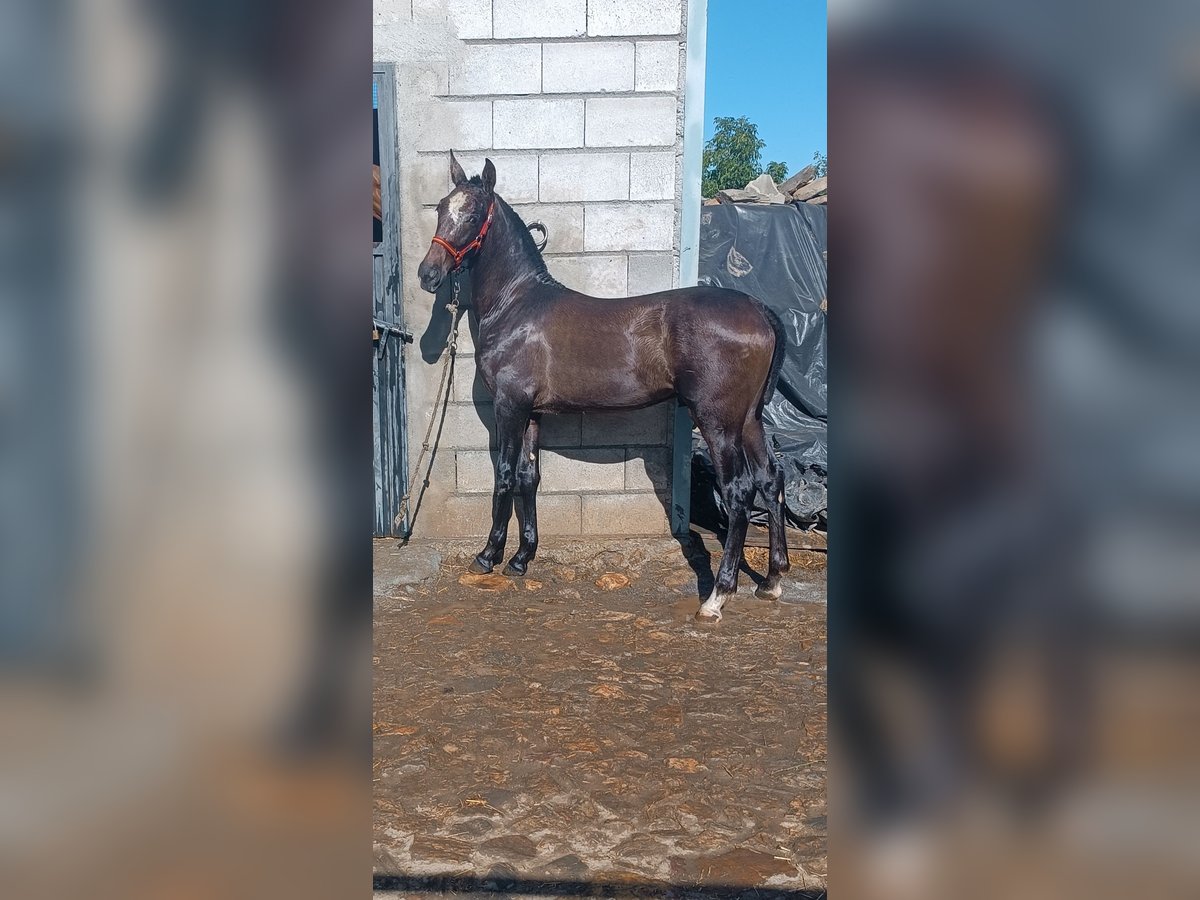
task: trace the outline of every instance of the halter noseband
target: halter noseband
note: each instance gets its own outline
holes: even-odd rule
[[[450,254],[454,261],[453,271],[458,271],[462,266],[465,257],[471,250],[480,248],[493,220],[495,201],[494,198],[489,206],[487,216],[478,235],[460,250],[456,249],[451,243],[436,234],[432,239],[432,243],[440,245]]]

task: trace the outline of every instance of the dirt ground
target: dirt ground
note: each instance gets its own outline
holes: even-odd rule
[[[719,625],[698,624],[692,617],[711,584],[712,562],[697,542],[687,556],[673,540],[546,547],[523,579],[464,574],[473,546],[445,544],[396,548],[395,540],[376,543],[374,762],[376,896],[414,896],[433,891],[519,895],[582,893],[597,895],[735,896],[758,887],[757,896],[817,896],[826,879],[826,811],[825,572],[821,553],[799,553],[780,602],[756,600],[747,573]],[[748,563],[761,566],[763,551],[748,550]]]

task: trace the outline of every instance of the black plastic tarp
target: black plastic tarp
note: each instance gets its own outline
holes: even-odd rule
[[[764,204],[724,204],[702,207],[698,283],[735,289],[759,299],[779,315],[787,331],[787,351],[774,396],[764,411],[764,423],[769,441],[786,473],[785,501],[790,522],[807,527],[823,522],[826,516],[827,432],[827,391],[826,372],[827,208],[822,205],[792,203],[784,205]],[[705,445],[696,435],[693,459],[693,520],[720,527],[724,522],[704,522],[705,516],[725,517]],[[765,511],[757,510],[751,519],[764,523]]]

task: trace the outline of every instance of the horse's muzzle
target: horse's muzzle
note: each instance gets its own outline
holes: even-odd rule
[[[431,293],[435,293],[444,281],[446,273],[438,265],[427,263],[422,263],[418,270],[418,278],[423,289]]]

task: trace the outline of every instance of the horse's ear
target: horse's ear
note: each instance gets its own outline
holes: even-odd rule
[[[496,172],[495,167],[489,157],[485,162],[482,174],[483,183],[489,193],[493,193],[496,181]]]
[[[450,172],[452,183],[456,188],[467,182],[467,177],[462,167],[455,157],[453,150],[450,150]]]

